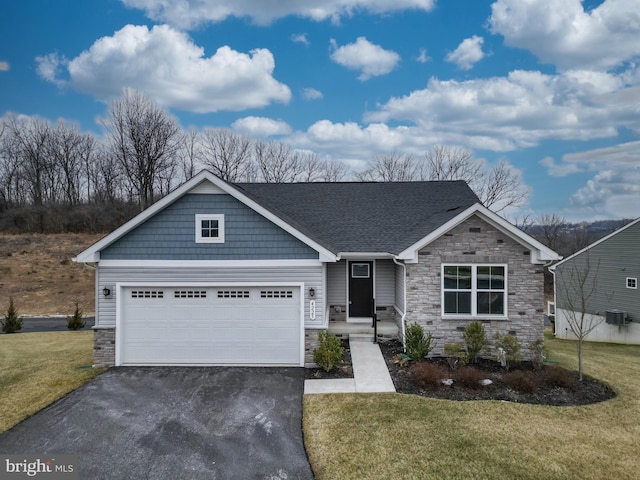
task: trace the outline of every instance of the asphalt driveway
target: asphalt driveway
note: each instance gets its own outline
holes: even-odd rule
[[[110,369],[90,382],[0,436],[0,452],[20,454],[77,454],[79,479],[313,479],[304,448],[301,425],[304,373],[302,368],[183,367],[126,367]]]

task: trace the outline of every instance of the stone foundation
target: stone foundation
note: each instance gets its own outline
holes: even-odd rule
[[[305,329],[305,342],[304,346],[305,350],[304,355],[304,366],[307,368],[314,368],[317,366],[314,361],[313,352],[319,345],[318,339],[318,335],[319,329]]]
[[[94,332],[94,367],[110,367],[115,365],[115,328],[98,328],[93,330]]]

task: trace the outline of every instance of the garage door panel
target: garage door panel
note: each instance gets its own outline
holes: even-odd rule
[[[123,289],[122,319],[119,326],[122,330],[120,351],[122,364],[271,364],[298,365],[300,361],[301,347],[300,289],[296,287],[208,287],[194,286],[177,288],[133,287]]]

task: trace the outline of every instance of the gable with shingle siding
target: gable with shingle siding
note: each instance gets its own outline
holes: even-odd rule
[[[240,260],[285,259],[318,259],[318,252],[229,195],[187,194],[146,221],[101,251],[101,259],[106,260]],[[195,243],[195,214],[224,214],[225,243]]]

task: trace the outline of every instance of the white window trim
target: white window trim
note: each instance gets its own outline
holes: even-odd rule
[[[195,239],[196,243],[224,243],[225,239],[225,233],[224,214],[195,214]],[[204,220],[218,220],[218,237],[202,237],[201,230],[201,222]]]
[[[626,277],[626,288],[631,289],[637,289],[638,287],[638,281],[636,277]],[[633,281],[634,286],[632,286],[630,285],[630,281]]]
[[[492,263],[473,264],[469,263],[443,263],[441,266],[441,314],[442,318],[451,319],[472,319],[481,318],[504,319],[508,318],[508,264]],[[450,266],[470,266],[472,275],[471,302],[471,314],[445,313],[445,296],[444,279],[445,281],[444,268]],[[477,267],[503,267],[505,272],[504,287],[504,305],[503,314],[477,314],[477,295],[478,291],[486,291],[477,288]],[[453,291],[452,288],[446,291]]]

